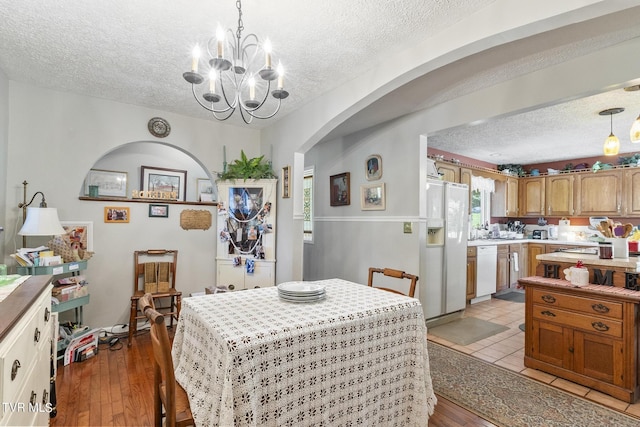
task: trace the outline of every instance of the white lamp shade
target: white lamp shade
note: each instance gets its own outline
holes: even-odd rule
[[[639,115],[632,125],[631,129],[630,130],[630,139],[632,143],[640,143],[640,115]]]
[[[18,234],[25,236],[52,236],[65,234],[66,232],[61,226],[56,208],[46,208],[28,207],[26,220]]]

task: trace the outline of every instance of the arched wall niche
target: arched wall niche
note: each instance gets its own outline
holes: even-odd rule
[[[135,141],[120,145],[107,152],[94,163],[91,169],[96,169],[123,172],[127,172],[127,197],[131,198],[132,191],[141,189],[141,166],[181,170],[186,171],[186,202],[198,202],[197,179],[208,179],[215,184],[216,177],[206,168],[202,162],[190,153],[182,148],[168,143],[156,141]],[[84,181],[79,190],[80,196],[86,196]],[[217,200],[216,187],[213,185],[214,201]]]

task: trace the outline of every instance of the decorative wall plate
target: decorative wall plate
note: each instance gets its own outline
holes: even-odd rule
[[[148,129],[151,134],[162,139],[170,134],[171,128],[169,124],[165,119],[159,117],[155,117],[150,119],[148,123]]]

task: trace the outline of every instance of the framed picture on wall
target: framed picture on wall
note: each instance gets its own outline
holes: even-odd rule
[[[386,210],[385,191],[385,183],[378,183],[380,184],[366,185],[361,186],[361,210]]]
[[[175,200],[186,201],[186,186],[187,170],[182,170],[145,166],[141,166],[141,190],[146,192],[149,191],[156,191],[166,193],[175,193]]]
[[[77,245],[82,249],[93,251],[93,221],[59,221],[66,233],[65,238],[73,245]]]
[[[85,180],[85,196],[96,197],[127,197],[127,172],[112,171],[108,170],[90,169]]]
[[[104,208],[104,223],[130,223],[130,207],[122,207],[108,206]]]
[[[380,155],[375,154],[368,157],[365,162],[365,174],[367,180],[379,180],[382,176],[382,160]]]
[[[330,206],[341,206],[350,204],[350,173],[348,172],[330,176]]]
[[[169,205],[167,204],[150,204],[149,207],[149,217],[160,217],[167,218],[168,216]]]

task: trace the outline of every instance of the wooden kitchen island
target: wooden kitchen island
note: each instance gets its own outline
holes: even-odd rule
[[[640,302],[640,291],[628,289],[622,286],[611,286],[590,284],[579,288],[562,279],[535,276],[519,279],[519,285],[525,288],[525,366],[540,370],[602,392],[631,403],[635,402],[640,395],[640,372],[639,359],[640,332],[638,321]]]

